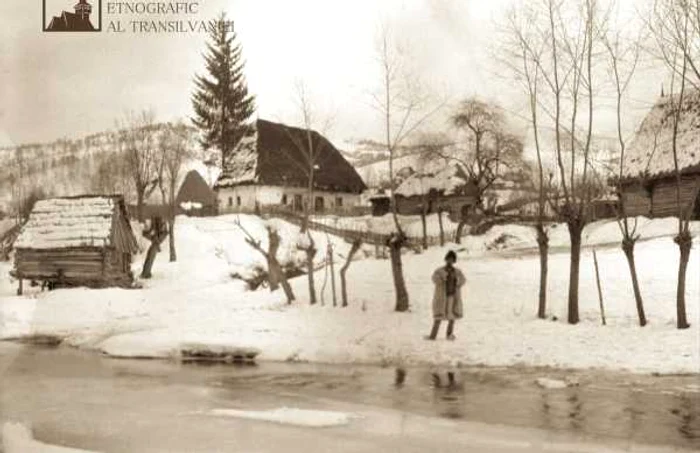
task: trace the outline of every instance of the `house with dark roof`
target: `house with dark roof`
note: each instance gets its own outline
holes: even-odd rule
[[[54,16],[46,28],[46,31],[53,32],[67,32],[65,31],[77,32],[94,31],[96,30],[90,20],[90,15],[92,11],[92,5],[86,2],[88,0],[79,0],[77,4],[74,7],[75,13],[71,13],[64,10],[60,16]]]
[[[684,95],[678,127],[677,144],[678,165],[681,176],[680,193],[680,207],[678,203],[676,173],[673,154],[674,104],[679,99],[663,95],[645,118],[625,154],[624,167],[621,182],[621,201],[628,216],[668,217],[678,216],[680,208],[684,215],[700,220],[700,91],[690,91]]]
[[[310,133],[313,152],[313,189],[312,200],[308,200],[309,165],[309,141],[307,130],[263,120],[257,120],[251,134],[242,140],[237,149],[228,160],[214,187],[217,194],[219,212],[256,212],[271,207],[287,209],[302,212],[307,203],[311,203],[312,211],[316,213],[336,213],[349,212],[361,206],[361,194],[367,187],[355,169],[330,141],[314,130]]]

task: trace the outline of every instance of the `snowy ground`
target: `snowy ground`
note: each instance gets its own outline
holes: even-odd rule
[[[646,240],[638,245],[637,262],[650,325],[639,329],[625,259],[617,246],[603,246],[620,241],[616,223],[592,224],[585,232],[587,246],[597,245],[608,326],[601,326],[591,249],[583,251],[581,278],[581,324],[572,327],[565,323],[568,267],[568,255],[562,251],[550,255],[549,313],[557,321],[535,319],[539,258],[529,250],[536,245],[532,228],[499,225],[481,237],[467,237],[462,246],[454,245],[468,279],[465,294],[465,319],[457,325],[457,342],[427,342],[422,339],[430,327],[431,271],[440,264],[446,249],[435,248],[421,254],[407,253],[404,263],[412,309],[410,313],[394,314],[392,281],[388,261],[364,256],[349,269],[350,307],[345,309],[331,307],[330,282],[326,285],[325,306],[309,307],[305,276],[291,281],[299,300],[292,306],[285,305],[282,293],[248,292],[243,284],[230,278],[231,273],[264,262],[245,242],[230,215],[215,219],[178,219],[178,263],[167,263],[165,252],[157,258],[153,279],[140,290],[107,289],[103,290],[73,289],[14,297],[16,286],[5,276],[0,281],[0,339],[44,336],[57,337],[71,345],[124,357],[177,357],[185,344],[260,348],[262,360],[295,361],[430,364],[458,366],[462,364],[508,365],[519,364],[580,368],[596,367],[648,372],[700,372],[700,255],[695,247],[688,271],[688,315],[693,327],[684,331],[675,330],[675,286],[678,250],[672,240],[674,219],[640,220],[639,231]],[[281,256],[299,260],[294,244],[297,228],[283,222],[274,222],[284,238]],[[247,229],[264,239],[264,221],[245,215],[241,219]],[[333,241],[339,259],[349,247],[340,240],[316,234],[317,245],[323,251],[327,240]],[[551,231],[553,248],[567,245],[566,228],[559,225]],[[316,273],[319,290],[324,279],[324,270]],[[2,263],[2,276],[10,267]]]

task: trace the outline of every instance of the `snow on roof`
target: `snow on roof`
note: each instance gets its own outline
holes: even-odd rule
[[[679,98],[666,96],[660,99],[645,118],[630,145],[625,155],[624,170],[623,178],[635,178],[647,176],[655,177],[668,175],[675,172],[673,153],[673,136],[674,116],[673,101]],[[677,145],[679,165],[681,171],[700,167],[700,91],[691,91],[684,95],[682,110],[678,127]]]
[[[417,172],[405,179],[397,189],[396,194],[406,197],[426,195],[432,191],[435,191],[444,195],[452,195],[463,189],[470,184],[470,179],[461,164],[453,163],[434,173]]]
[[[215,185],[215,189],[244,184],[275,185],[289,187],[305,187],[308,182],[308,130],[263,120],[257,120],[255,124],[255,133],[245,139],[227,161],[226,166]],[[315,165],[314,182],[316,189],[321,190],[361,193],[366,187],[356,170],[328,140],[316,131],[311,131],[310,135],[313,147]]]
[[[111,244],[111,235],[114,211],[119,202],[118,197],[92,196],[91,197],[59,198],[40,200],[35,205],[15,244],[15,248],[41,249],[64,248],[86,246],[93,246],[102,247]]]
[[[256,172],[258,160],[257,146],[258,138],[257,127],[255,127],[253,133],[243,138],[239,144],[231,159],[229,158],[225,169],[222,171],[216,184],[217,187],[228,187],[247,182],[257,182],[257,177]]]

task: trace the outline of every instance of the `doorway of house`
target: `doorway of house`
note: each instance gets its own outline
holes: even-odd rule
[[[301,194],[295,194],[294,196],[293,207],[295,211],[299,212],[303,211],[303,198]]]
[[[315,197],[314,206],[315,213],[316,212],[323,212],[324,210],[324,197],[318,196],[319,197]]]

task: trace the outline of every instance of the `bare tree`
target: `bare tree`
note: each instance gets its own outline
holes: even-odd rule
[[[637,273],[634,251],[636,243],[640,237],[637,233],[637,224],[636,219],[631,225],[627,213],[623,193],[622,182],[624,177],[626,142],[623,131],[622,119],[623,115],[623,102],[629,86],[634,76],[640,56],[641,47],[639,38],[633,39],[624,37],[620,30],[612,31],[608,29],[604,35],[604,42],[608,55],[610,71],[613,80],[615,91],[617,136],[619,147],[619,171],[617,180],[618,186],[618,222],[622,235],[622,249],[628,263],[640,326],[645,326],[647,321]]]
[[[157,131],[154,112],[148,110],[144,110],[138,113],[128,113],[117,125],[117,145],[119,153],[124,156],[131,176],[136,194],[137,210],[137,216],[139,221],[143,222],[144,218],[143,208],[145,201],[157,187],[157,172],[158,154]]]
[[[304,81],[298,80],[296,84],[296,101],[302,124],[303,134],[299,135],[288,129],[286,131],[291,141],[295,146],[297,153],[287,153],[291,161],[299,169],[306,179],[306,194],[303,209],[303,216],[300,234],[300,238],[297,248],[306,254],[306,262],[310,304],[314,306],[317,302],[317,297],[315,285],[315,277],[314,260],[318,250],[309,229],[310,216],[315,209],[315,199],[314,195],[316,183],[315,175],[320,169],[321,159],[324,153],[327,141],[323,140],[315,128],[325,131],[330,127],[331,117],[327,116],[323,122],[319,124],[319,116]]]
[[[143,230],[143,236],[150,241],[150,245],[147,251],[146,257],[142,269],[141,278],[146,279],[150,279],[152,276],[152,269],[157,255],[160,251],[160,246],[168,234],[168,230],[167,225],[161,217],[155,216],[150,221],[149,225]]]
[[[284,271],[278,260],[277,255],[281,241],[279,234],[275,228],[270,225],[266,227],[268,234],[268,248],[266,251],[262,246],[260,240],[255,238],[252,234],[246,230],[238,218],[235,223],[246,237],[246,242],[261,254],[266,259],[268,267],[268,280],[271,292],[276,291],[281,285],[287,299],[287,303],[290,304],[295,300],[295,296]]]
[[[357,239],[352,242],[351,247],[346,258],[345,262],[341,268],[340,273],[341,283],[341,287],[342,307],[348,307],[348,299],[347,284],[346,275],[354,257],[361,247],[361,241]]]
[[[571,244],[568,304],[568,323],[576,325],[579,321],[579,276],[583,229],[589,220],[589,210],[590,202],[595,193],[591,181],[591,153],[593,140],[595,108],[594,99],[600,84],[594,76],[597,72],[595,56],[601,47],[601,31],[605,16],[601,11],[597,0],[539,0],[528,4],[528,17],[531,35],[537,37],[533,43],[528,43],[526,39],[520,39],[520,49],[524,48],[538,83],[536,101],[540,111],[546,112],[546,117],[538,116],[539,126],[549,119],[555,136],[554,149],[557,171],[554,183],[556,191],[548,202],[567,226]]]
[[[532,11],[524,9],[521,11],[513,10],[508,17],[507,31],[508,35],[504,40],[505,46],[504,53],[509,59],[505,61],[522,86],[527,98],[529,111],[529,121],[533,136],[537,160],[536,184],[538,197],[535,226],[540,260],[540,279],[537,316],[541,319],[546,318],[549,237],[545,222],[545,216],[547,200],[547,190],[542,148],[540,137],[540,91],[543,81],[540,73],[541,69],[538,63],[542,58],[542,53],[545,47],[542,36],[534,26],[531,15]]]
[[[443,107],[445,102],[432,102],[431,97],[422,91],[419,81],[415,74],[411,74],[406,61],[406,55],[393,39],[387,24],[381,25],[377,42],[377,60],[381,73],[380,89],[372,97],[374,106],[382,118],[385,144],[388,154],[389,178],[392,201],[392,214],[395,230],[389,237],[387,244],[389,249],[396,299],[395,310],[399,312],[409,311],[409,297],[404,278],[401,251],[408,240],[399,221],[396,199],[397,182],[394,165],[394,160],[401,145]]]
[[[458,146],[451,151],[444,152],[440,155],[449,160],[453,160],[461,164],[468,173],[476,189],[476,209],[483,213],[490,211],[492,207],[485,206],[485,194],[503,177],[504,171],[511,169],[523,162],[523,143],[519,137],[508,131],[504,117],[498,107],[474,98],[470,98],[463,101],[452,117],[452,122],[455,127],[467,133],[468,139],[466,146]],[[467,220],[466,216],[461,216],[455,240],[460,243]]]
[[[683,177],[679,161],[679,146],[680,124],[683,120],[683,115],[687,114],[686,97],[689,87],[696,90],[700,88],[700,7],[700,2],[687,0],[658,0],[654,5],[648,25],[656,43],[657,57],[663,61],[671,72],[672,81],[669,102],[672,124],[672,149],[676,187],[676,199],[678,222],[678,230],[674,240],[679,247],[680,257],[678,273],[676,301],[677,309],[677,328],[682,329],[689,328],[686,311],[686,274],[692,246],[692,236],[690,230],[690,221],[692,213],[692,203],[684,203],[682,195]],[[700,187],[695,186],[693,199],[697,197]]]
[[[191,155],[191,143],[192,137],[185,125],[181,123],[166,125],[160,137],[161,166],[162,170],[159,178],[161,190],[165,192],[167,189],[167,194],[164,198],[169,208],[168,218],[169,228],[169,260],[173,262],[177,261],[177,255],[175,243],[175,223],[177,211],[177,187],[180,182],[184,165]]]

